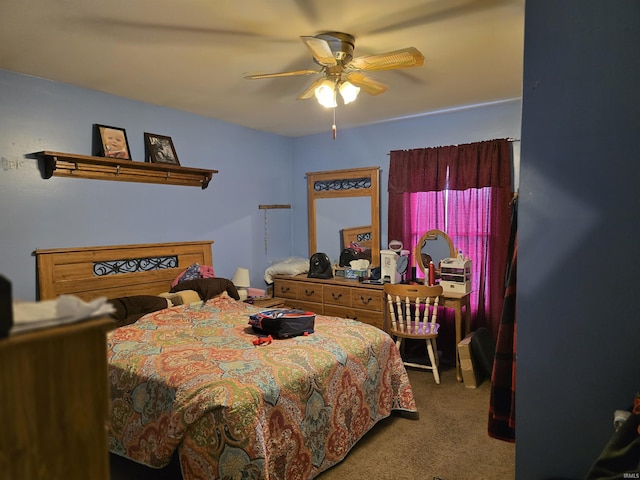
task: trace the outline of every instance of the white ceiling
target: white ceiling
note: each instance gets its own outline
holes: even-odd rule
[[[373,78],[390,86],[387,92],[378,96],[360,95],[356,103],[336,108],[337,129],[376,123],[390,119],[521,97],[525,0],[120,0],[0,0],[0,68],[97,90],[124,97],[186,111],[259,130],[292,137],[330,131],[333,114],[312,100],[295,99],[316,77],[312,75],[247,81],[243,75],[318,68],[300,37],[327,31],[342,31],[356,36],[355,57],[413,46],[423,53],[425,61],[422,67],[370,73]]]

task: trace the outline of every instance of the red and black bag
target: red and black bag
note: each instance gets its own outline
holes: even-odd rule
[[[293,309],[273,309],[254,314],[249,316],[249,323],[256,332],[267,335],[271,335],[275,338],[288,338],[303,335],[307,335],[314,332],[315,318],[315,313],[308,311]]]

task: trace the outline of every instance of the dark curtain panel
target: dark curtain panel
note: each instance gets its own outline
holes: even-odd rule
[[[495,356],[491,378],[491,387],[490,406],[488,424],[488,432],[491,437],[510,442],[515,442],[515,409],[516,377],[516,302],[517,270],[517,196],[512,203],[512,215],[509,248],[510,255],[506,273],[506,282],[504,306],[498,333]]]

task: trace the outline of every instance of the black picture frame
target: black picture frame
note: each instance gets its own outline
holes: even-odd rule
[[[146,157],[149,162],[156,163],[163,163],[167,164],[180,165],[171,137],[145,132],[144,134],[146,150]]]
[[[126,159],[131,160],[131,157],[129,145],[125,129],[107,125],[95,124],[95,135],[97,147],[97,156],[113,158]]]

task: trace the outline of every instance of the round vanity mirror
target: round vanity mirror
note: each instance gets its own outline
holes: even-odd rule
[[[428,271],[429,262],[432,261],[438,270],[440,261],[446,258],[456,258],[456,252],[451,238],[444,232],[438,229],[434,229],[428,231],[421,236],[414,250],[414,256],[416,263],[416,267],[426,274]]]

